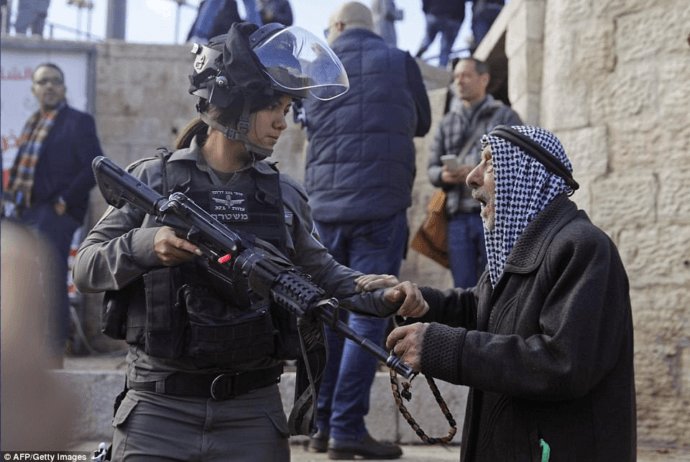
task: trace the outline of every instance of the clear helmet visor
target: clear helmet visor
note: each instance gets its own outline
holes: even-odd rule
[[[306,96],[310,95],[320,100],[329,100],[340,96],[349,89],[349,81],[345,70],[340,60],[330,48],[320,39],[310,32],[296,26],[292,26],[282,30],[272,36],[253,50],[259,59],[276,88],[284,90],[288,93],[298,93]]]

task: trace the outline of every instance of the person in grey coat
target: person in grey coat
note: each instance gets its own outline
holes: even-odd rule
[[[430,308],[429,313],[390,333],[386,343],[403,361],[422,373],[454,384],[470,386],[461,450],[461,461],[636,461],[636,410],[633,359],[633,324],[627,275],[615,245],[568,197],[578,186],[571,176],[572,167],[560,142],[552,133],[537,127],[499,127],[483,138],[482,162],[466,178],[481,206],[490,265],[475,288],[440,290],[424,287],[420,288]]]
[[[472,199],[470,189],[465,183],[467,175],[479,162],[481,150],[480,137],[498,125],[522,125],[521,117],[510,107],[486,92],[490,81],[488,64],[473,58],[459,60],[455,67],[454,83],[459,97],[453,100],[450,111],[445,114],[436,131],[430,149],[427,171],[430,182],[435,186],[444,190],[447,195],[445,210],[447,217],[448,254],[455,287],[469,288],[475,285],[486,264],[486,255],[478,203]],[[447,155],[457,162],[457,168],[444,164]]]

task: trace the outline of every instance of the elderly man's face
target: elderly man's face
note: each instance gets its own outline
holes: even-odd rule
[[[471,171],[467,178],[466,183],[472,190],[472,196],[482,204],[481,216],[487,229],[493,230],[495,226],[495,195],[494,168],[490,144],[482,152],[480,164]]]

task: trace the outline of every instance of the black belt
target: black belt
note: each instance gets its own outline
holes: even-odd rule
[[[206,375],[186,373],[174,373],[164,380],[164,390],[159,392],[156,388],[157,382],[128,382],[127,388],[138,391],[156,392],[168,395],[204,398],[211,398],[215,400],[229,400],[253,390],[266,387],[279,382],[283,369],[283,365],[279,364],[271,368],[253,371]]]

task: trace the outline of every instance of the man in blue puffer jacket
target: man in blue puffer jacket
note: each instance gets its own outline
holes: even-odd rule
[[[305,100],[303,118],[309,140],[306,163],[305,186],[309,194],[314,220],[325,245],[338,262],[368,274],[398,274],[407,244],[407,225],[406,210],[411,204],[411,194],[415,172],[415,149],[412,138],[427,134],[431,121],[430,105],[418,65],[408,53],[387,45],[373,30],[372,14],[368,7],[358,2],[346,2],[330,15],[327,33],[329,44],[342,62],[348,74],[351,90],[334,101]],[[399,447],[380,443],[369,436],[363,420],[369,409],[369,392],[376,370],[376,361],[356,344],[343,341],[329,332],[329,360],[319,395],[317,425],[319,431],[311,441],[311,448],[319,453],[328,450],[330,459],[351,458],[355,455],[371,458],[398,458],[402,453]],[[387,324],[386,320],[350,314],[348,322],[357,332],[377,344],[381,343]]]

